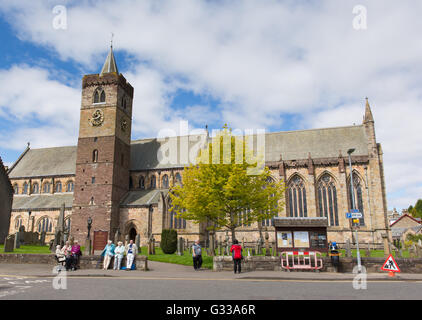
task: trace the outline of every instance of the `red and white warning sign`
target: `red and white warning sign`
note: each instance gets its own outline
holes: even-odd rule
[[[394,272],[401,272],[396,262],[391,254],[390,254],[386,261],[384,263],[381,269],[381,270],[385,271]]]

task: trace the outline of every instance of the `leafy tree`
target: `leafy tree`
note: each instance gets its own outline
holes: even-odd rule
[[[235,231],[237,227],[266,219],[270,219],[277,214],[282,204],[282,200],[285,188],[283,181],[273,182],[268,167],[264,167],[263,150],[258,150],[256,157],[250,151],[245,140],[241,137],[233,135],[226,125],[201,152],[195,164],[192,164],[183,171],[183,185],[175,186],[170,194],[175,212],[179,216],[196,223],[203,222],[207,223],[209,230],[218,230],[226,227],[231,231],[232,239],[235,239]]]
[[[422,199],[419,199],[416,203],[414,207],[412,206],[409,207],[408,212],[414,217],[422,218]]]

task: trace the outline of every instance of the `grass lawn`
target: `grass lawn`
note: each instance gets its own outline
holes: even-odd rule
[[[24,246],[20,246],[20,248],[16,249],[12,252],[8,252],[5,254],[51,254],[51,251],[50,251],[48,246],[32,245],[22,245]],[[0,245],[0,253],[5,253],[4,250],[4,245]]]
[[[148,255],[147,252],[148,252],[147,247],[141,247],[138,254],[146,255],[150,261],[154,261],[170,263],[178,264],[182,265],[193,266],[192,254],[187,250],[185,250],[183,256],[178,256],[176,253],[172,254],[167,254],[163,253],[162,249],[158,247],[155,248],[156,254],[154,255]],[[206,254],[205,250],[202,250],[202,258],[203,262],[202,267],[204,268],[213,269],[213,258]]]

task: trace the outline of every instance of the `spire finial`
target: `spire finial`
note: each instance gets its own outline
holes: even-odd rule
[[[371,109],[369,104],[369,100],[368,97],[364,98],[366,99],[365,114],[363,123],[371,122],[375,122],[374,121]]]

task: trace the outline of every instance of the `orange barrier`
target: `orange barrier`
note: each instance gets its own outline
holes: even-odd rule
[[[294,270],[318,270],[322,268],[323,264],[320,252],[316,251],[303,251],[305,252],[297,251],[283,251],[280,256],[281,258],[281,265],[283,269]]]

